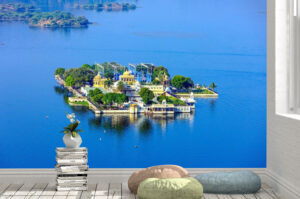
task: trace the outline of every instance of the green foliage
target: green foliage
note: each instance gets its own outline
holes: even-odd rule
[[[67,77],[65,82],[66,84],[66,86],[73,86],[75,82],[73,77],[70,75],[68,76]]]
[[[156,79],[151,82],[153,85],[159,85],[160,83],[160,81]]]
[[[119,81],[117,85],[117,89],[121,92],[125,90],[125,85],[123,81]]]
[[[168,74],[168,69],[162,66],[158,66],[160,67],[156,67],[153,69],[152,78],[151,76],[152,80],[152,81],[156,79],[159,75],[163,74],[168,76],[169,78],[170,76],[169,72]]]
[[[102,94],[102,92],[99,88],[95,88],[97,89],[91,90],[93,89],[89,90],[88,95],[90,97],[94,97],[95,95]]]
[[[180,75],[176,75],[172,78],[172,81],[171,82],[173,86],[179,89],[185,89],[192,88],[194,86],[194,82],[190,79],[192,78],[182,76]]]
[[[209,88],[210,88],[214,91],[217,86],[214,82],[210,84]]]
[[[125,94],[113,93],[108,93],[104,94],[100,93],[101,94],[97,94],[91,97],[93,102],[97,102],[97,103],[101,104],[101,103],[110,105],[115,103],[117,104],[121,104],[127,102],[128,100],[127,96]]]
[[[157,97],[157,99],[161,104],[163,100],[167,100],[165,101],[169,104],[180,105],[186,105],[185,102],[184,102],[181,100],[175,97],[171,96],[169,96],[161,95]]]
[[[89,68],[92,67],[88,64],[84,64],[83,63],[82,68]]]
[[[73,68],[66,70],[63,76],[64,78],[68,76],[72,76],[73,77],[75,82],[74,81],[74,86],[77,87],[81,87],[86,85],[87,84],[91,85],[93,83],[93,79],[96,75],[96,71],[92,71],[91,69],[84,67],[80,67],[82,68]]]
[[[102,93],[98,94],[95,95],[91,98],[93,102],[100,103],[98,104],[102,103],[102,99],[103,95]]]
[[[113,83],[112,80],[109,79],[104,81],[104,85],[106,88],[110,88],[111,87]]]
[[[72,102],[72,104],[75,104],[84,106],[89,107],[89,103],[85,101],[80,101],[76,102]]]
[[[77,121],[74,123],[72,123],[66,127],[63,128],[65,129],[61,132],[66,133],[72,133],[72,137],[76,137],[77,136],[79,132],[83,132],[83,130],[79,129],[77,129],[77,128],[79,124],[79,122]]]
[[[210,90],[205,88],[206,89],[200,88],[198,89],[193,91],[194,93],[201,94],[213,94],[215,93]]]
[[[96,69],[96,65],[83,64],[82,67],[83,68],[88,68],[92,70],[95,70]]]
[[[145,104],[149,104],[151,103],[153,98],[154,98],[154,95],[152,91],[147,88],[143,88],[139,91],[139,95],[140,95],[142,99]]]
[[[108,94],[104,94],[102,98],[103,99],[101,99],[104,104],[111,104],[115,103],[120,104],[128,101],[128,99],[126,95],[125,94],[113,93],[106,93]]]
[[[55,70],[55,75],[63,76],[62,75],[64,74],[65,70],[66,69],[60,67]]]
[[[47,27],[55,28],[72,27],[86,27],[90,23],[84,16],[76,17],[72,14],[68,12],[57,11],[51,12],[39,12],[34,6],[22,4],[0,4],[0,21],[23,21],[28,22],[30,26]]]
[[[105,74],[104,72],[104,77],[108,79],[113,79],[114,77],[114,73],[110,72],[106,72]]]

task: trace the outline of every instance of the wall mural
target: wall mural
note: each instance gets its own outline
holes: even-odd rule
[[[196,0],[187,1],[179,0],[118,0],[97,1],[73,0],[60,1],[52,0],[20,0],[12,1],[0,0],[0,54],[2,77],[0,81],[2,96],[0,100],[1,141],[0,142],[0,168],[52,168],[55,164],[55,148],[64,146],[63,138],[64,133],[77,138],[81,145],[88,148],[90,168],[139,168],[163,164],[174,164],[189,168],[262,168],[266,166],[266,2],[258,0],[246,0],[242,1]]]

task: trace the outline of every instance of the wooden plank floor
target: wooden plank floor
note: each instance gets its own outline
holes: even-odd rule
[[[55,184],[40,183],[38,184],[5,184],[1,183],[0,186],[0,199],[138,199],[135,195],[131,194],[126,183],[106,183],[90,184],[88,187],[88,191],[55,191]],[[262,189],[256,194],[234,195],[222,195],[208,194],[204,194],[204,199],[280,199],[272,190],[269,186],[263,185]]]

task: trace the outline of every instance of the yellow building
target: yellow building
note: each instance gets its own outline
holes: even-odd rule
[[[104,88],[104,86],[105,88],[104,83],[107,79],[108,78],[102,78],[100,73],[99,73],[94,77],[93,82],[93,87],[99,87]]]
[[[147,88],[153,92],[155,96],[163,94],[165,89],[163,85],[142,85],[143,88]]]
[[[124,75],[120,75],[120,80],[124,82],[128,85],[134,85],[136,81],[134,75],[131,75],[130,71],[126,71],[122,74]]]

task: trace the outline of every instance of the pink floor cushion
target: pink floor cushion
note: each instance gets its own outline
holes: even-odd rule
[[[160,166],[155,166],[134,172],[130,177],[128,181],[128,185],[129,189],[132,193],[136,194],[140,183],[146,179],[151,178],[157,178],[161,179],[168,178],[180,178],[189,177],[188,171],[185,169],[179,166],[173,165],[162,165]]]

